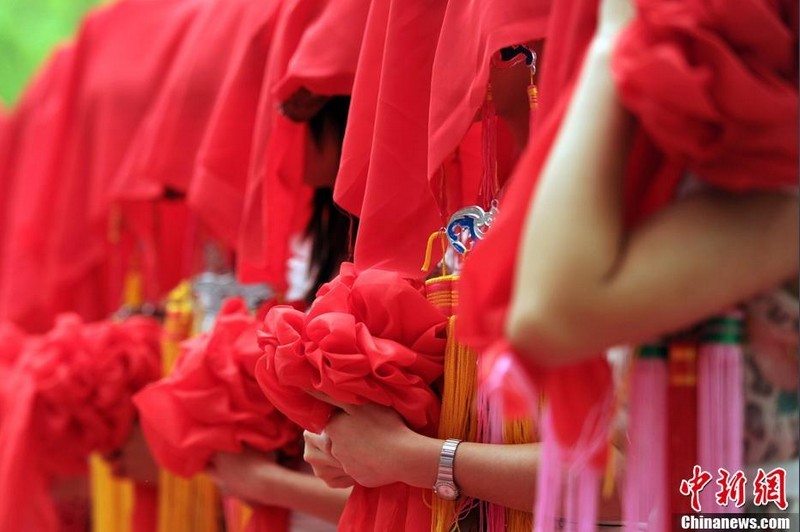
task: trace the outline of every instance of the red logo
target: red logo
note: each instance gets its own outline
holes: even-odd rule
[[[777,468],[767,473],[759,467],[754,483],[754,505],[761,506],[774,502],[780,510],[786,510],[788,506],[785,493],[785,489],[786,471],[782,468]]]
[[[680,486],[680,494],[691,497],[691,507],[696,512],[700,512],[701,508],[699,496],[700,493],[712,479],[712,475],[702,469],[698,464],[693,467],[693,474],[691,478],[682,480]]]
[[[744,507],[746,496],[745,488],[747,480],[743,472],[739,470],[732,475],[724,468],[718,469],[719,477],[715,483],[719,485],[719,489],[716,493],[716,503],[721,506],[728,506],[729,502],[733,502],[737,508]]]

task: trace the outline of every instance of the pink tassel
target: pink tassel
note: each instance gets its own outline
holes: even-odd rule
[[[502,428],[504,420],[502,401],[496,401],[491,398],[492,390],[486,386],[479,386],[478,393],[478,441],[482,443],[503,443],[503,433]],[[480,529],[490,532],[503,532],[506,527],[506,512],[503,506],[489,503],[485,503],[480,505]]]
[[[560,450],[554,437],[550,419],[551,415],[548,410],[544,416],[542,426],[542,448],[540,458],[536,491],[536,502],[534,514],[534,531],[539,532],[548,532],[556,530],[558,522],[558,511],[561,493],[563,464]]]
[[[740,313],[732,313],[725,316],[710,320],[704,325],[702,344],[699,352],[698,373],[698,460],[701,467],[718,479],[718,469],[724,469],[732,475],[743,469],[744,450],[743,445],[744,406],[742,372],[742,322]],[[703,512],[724,513],[737,513],[742,511],[732,500],[726,505],[718,505],[715,497],[720,485],[713,481],[699,494]]]
[[[576,518],[578,532],[594,532],[597,530],[598,516],[598,495],[600,492],[601,478],[601,474],[597,469],[590,467],[586,467],[580,473],[578,477],[578,491],[576,495],[579,509]]]
[[[667,387],[668,371],[666,362],[667,350],[662,346],[644,346],[634,363],[633,378],[631,386],[628,428],[629,444],[627,452],[626,471],[623,499],[623,516],[626,532],[632,532],[645,529],[651,532],[666,532],[667,518],[667,458],[666,454],[667,428]]]

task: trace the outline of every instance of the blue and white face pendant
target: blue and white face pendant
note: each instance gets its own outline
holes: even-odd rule
[[[466,207],[457,211],[451,216],[446,229],[446,234],[451,245],[456,252],[463,255],[472,249],[475,242],[484,238],[498,212],[498,205],[496,200],[493,200],[489,212],[476,205]]]

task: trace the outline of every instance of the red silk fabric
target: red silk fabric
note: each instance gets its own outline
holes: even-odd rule
[[[425,255],[425,244],[429,235],[443,224],[436,198],[429,188],[427,167],[428,121],[433,61],[447,2],[392,2],[372,2],[353,90],[353,98],[334,195],[335,202],[361,219],[355,247],[355,264],[360,269],[375,268],[399,272],[406,278],[419,279],[425,275],[420,271]]]
[[[421,292],[398,274],[375,269],[358,272],[351,263],[344,263],[339,276],[321,288],[308,314],[283,306],[274,307],[267,315],[258,340],[265,352],[256,369],[256,377],[265,395],[292,420],[309,430],[321,432],[335,408],[309,395],[306,391],[316,391],[341,402],[352,404],[376,403],[395,409],[413,429],[434,436],[438,422],[440,400],[431,385],[442,377],[447,317],[429,303]],[[374,531],[428,530],[430,524],[430,510],[423,502],[425,492],[399,483],[373,489],[357,486],[350,497],[339,525],[339,530]]]
[[[143,386],[158,377],[160,370],[159,325],[151,319],[134,317],[122,323],[106,322],[83,324],[74,314],[60,317],[54,329],[44,336],[28,338],[11,373],[0,382],[0,464],[0,529],[43,532],[56,530],[55,514],[48,496],[48,481],[55,476],[85,473],[89,454],[94,451],[109,452],[120,447],[130,431],[135,415],[131,396]]]
[[[796,41],[796,28],[793,39],[768,39],[766,34],[776,31],[775,19],[784,11],[772,2],[742,2],[749,16],[738,20],[740,10],[723,9],[714,2],[675,1],[663,4],[642,1],[638,7],[642,15],[623,36],[613,59],[617,85],[643,127],[637,133],[626,179],[626,217],[631,221],[639,220],[670,202],[687,168],[697,171],[699,177],[722,187],[736,190],[787,186],[796,182],[796,175],[789,181],[787,172],[773,171],[791,158],[796,172],[797,143],[785,142],[761,147],[759,139],[751,138],[751,145],[740,150],[741,133],[758,116],[765,132],[784,131],[786,123],[795,120],[795,113],[776,120],[774,109],[791,109],[785,97],[790,83],[778,83],[789,64],[771,60],[757,67],[771,72],[769,76],[745,75],[750,54],[733,53],[742,42],[753,43],[753,57],[784,58],[792,52],[782,47]],[[482,349],[502,337],[513,281],[520,233],[540,171],[571,96],[571,88],[596,25],[597,0],[555,3],[549,28],[539,110],[535,132],[504,197],[498,217],[487,239],[475,248],[462,275],[462,303],[457,332],[469,343]],[[608,365],[599,357],[578,366],[546,371],[541,368],[528,368],[554,408],[554,429],[561,443],[574,444],[592,407],[611,385]],[[744,92],[756,86],[753,77],[764,79],[761,94],[773,93],[762,101],[750,102],[751,109],[732,110],[727,106]],[[652,82],[652,64],[659,65],[658,83]],[[785,157],[770,158],[777,150],[794,151]],[[685,89],[677,95],[665,92],[678,84]],[[711,113],[709,103],[718,99],[718,108]],[[695,70],[687,66],[701,61],[705,64]],[[648,24],[654,25],[652,34],[645,30]],[[798,95],[794,84],[794,108]],[[717,130],[721,136],[708,135]]]
[[[434,175],[442,163],[461,141],[465,133],[470,127],[485,101],[492,57],[503,47],[524,43],[545,37],[551,0],[512,0],[500,3],[484,0],[474,0],[470,2],[448,2],[432,70],[429,127],[428,175]],[[465,56],[469,61],[456,60]]]
[[[76,90],[77,70],[80,57],[74,45],[68,45],[56,50],[31,84],[26,88],[10,119],[8,137],[3,141],[9,151],[3,172],[3,177],[6,207],[1,214],[0,235],[0,319],[10,320],[30,332],[44,333],[52,326],[55,315],[55,303],[42,288],[46,264],[41,258],[49,236],[53,197],[61,194],[56,185],[61,167],[57,164],[64,155],[72,101]]]
[[[136,395],[134,402],[139,412],[142,427],[152,453],[160,465],[178,475],[189,477],[203,471],[216,452],[240,452],[244,445],[263,451],[273,451],[295,443],[302,431],[264,398],[254,377],[256,362],[262,355],[256,335],[259,323],[249,314],[241,299],[232,299],[225,302],[212,331],[184,341],[181,346],[182,353],[170,375],[148,386]]]
[[[184,193],[188,190],[194,171],[196,153],[206,130],[223,82],[234,61],[243,56],[257,25],[275,11],[279,1],[253,2],[246,0],[207,1],[183,40],[160,93],[151,106],[147,119],[139,130],[135,143],[128,151],[125,164],[118,174],[111,192],[114,199],[154,199],[161,196],[165,188]]]
[[[306,125],[295,123],[280,114],[277,105],[302,87],[321,95],[346,95],[350,94],[369,1],[361,0],[289,0],[283,4],[277,21],[273,46],[270,51],[255,131],[252,161],[238,246],[239,256],[238,273],[241,280],[268,282],[282,292],[286,287],[286,264],[290,254],[289,243],[292,236],[304,229],[308,219],[312,189],[304,184],[305,168],[305,153],[308,134]]]
[[[214,236],[229,249],[236,250],[251,158],[255,124],[260,100],[265,92],[263,88],[265,70],[279,7],[279,2],[273,2],[271,10],[263,10],[249,35],[247,44],[241,51],[241,55],[231,59],[231,66],[221,87],[202,142],[196,155],[196,168],[188,193],[188,202],[192,210]]]

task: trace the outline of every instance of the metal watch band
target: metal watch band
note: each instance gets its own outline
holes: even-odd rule
[[[455,439],[448,439],[443,443],[440,455],[436,483],[433,490],[441,497],[445,494],[440,493],[442,485],[449,488],[448,492],[453,493],[456,497],[442,497],[447,499],[457,498],[459,490],[455,483],[454,476],[454,465],[456,452],[461,440]]]

